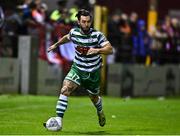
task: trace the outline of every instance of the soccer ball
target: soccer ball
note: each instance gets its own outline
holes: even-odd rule
[[[58,131],[62,129],[62,118],[58,117],[52,117],[48,119],[46,123],[44,123],[44,125],[48,130],[53,131]]]

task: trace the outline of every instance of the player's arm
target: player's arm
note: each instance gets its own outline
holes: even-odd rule
[[[70,41],[69,38],[69,34],[65,35],[61,38],[55,43],[48,48],[47,51],[49,52],[55,49],[59,46]]]
[[[98,53],[101,54],[103,54],[108,55],[113,53],[113,49],[110,43],[108,41],[108,43],[103,46],[103,47],[98,49]]]
[[[87,55],[94,54],[101,54],[108,55],[113,53],[113,49],[110,43],[108,42],[101,48],[90,48],[87,53]]]

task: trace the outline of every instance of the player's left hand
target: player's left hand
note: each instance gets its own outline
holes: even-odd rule
[[[95,48],[90,48],[87,53],[87,55],[98,54],[99,53],[99,49]]]

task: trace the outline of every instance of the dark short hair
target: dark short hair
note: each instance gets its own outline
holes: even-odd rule
[[[90,16],[90,19],[92,19],[92,15],[91,14],[88,10],[82,9],[81,10],[80,9],[76,15],[77,19],[78,18],[79,21],[80,19],[80,17],[83,16]]]

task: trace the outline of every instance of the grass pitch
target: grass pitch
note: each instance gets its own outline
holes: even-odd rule
[[[94,108],[88,97],[69,97],[69,105],[64,117],[63,130],[58,132],[50,132],[45,129],[42,124],[47,119],[51,116],[55,116],[55,109],[57,97],[49,96],[30,96],[8,95],[0,95],[0,135],[8,135],[12,134],[17,135],[28,135],[32,134],[45,135],[97,135],[121,135],[119,134],[125,135],[134,134],[132,135],[145,134],[160,134],[164,135],[175,134],[180,134],[180,98],[170,98],[163,100],[157,100],[157,98],[135,98],[127,100],[121,98],[117,98],[103,97],[103,102],[107,123],[104,127],[99,127],[95,108]]]

